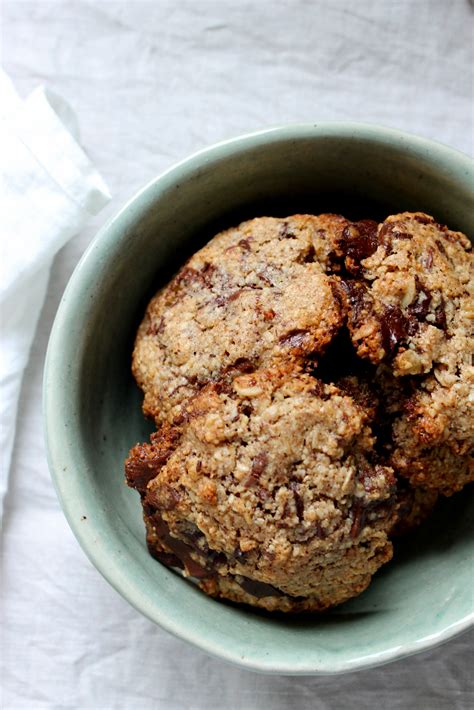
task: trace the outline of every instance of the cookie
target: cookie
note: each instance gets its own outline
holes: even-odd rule
[[[208,382],[220,379],[225,375],[249,371],[290,359],[316,358],[323,351],[343,322],[339,299],[334,293],[334,279],[328,273],[335,242],[347,221],[340,217],[326,214],[319,217],[297,215],[286,219],[260,218],[251,220],[218,235],[192,257],[171,282],[160,291],[150,303],[137,335],[133,357],[133,373],[144,394],[144,412],[159,424],[174,416],[182,404]]]
[[[338,248],[347,272],[340,282],[351,338],[358,355],[376,364],[384,363],[399,383],[391,386],[398,411],[392,428],[393,450],[390,462],[400,474],[409,478],[413,485],[450,495],[474,478],[472,453],[474,441],[474,263],[469,240],[463,235],[436,223],[433,218],[422,213],[405,213],[389,217],[380,225],[365,226],[361,234],[355,224],[344,231]],[[400,384],[401,378],[407,378],[409,382]]]
[[[158,559],[183,568],[209,594],[273,610],[291,611],[322,610],[351,598],[366,588],[376,570],[391,557],[392,549],[388,534],[395,520],[395,478],[392,469],[377,462],[373,455],[373,436],[369,425],[370,415],[355,399],[335,386],[322,383],[291,363],[235,377],[231,384],[226,381],[208,384],[185,404],[181,414],[153,435],[150,443],[133,448],[126,464],[127,481],[142,493],[149,548]]]

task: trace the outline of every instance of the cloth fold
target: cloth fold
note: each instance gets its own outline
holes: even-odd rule
[[[38,87],[24,102],[20,99],[7,75],[0,70],[0,195],[2,222],[2,248],[0,264],[0,304],[1,326],[0,375],[0,439],[1,461],[0,486],[0,516],[6,490],[15,430],[16,415],[23,371],[26,366],[38,319],[45,298],[51,264],[58,250],[81,229],[89,216],[97,214],[111,198],[102,178],[80,146],[77,123],[74,112],[62,98],[44,87]]]

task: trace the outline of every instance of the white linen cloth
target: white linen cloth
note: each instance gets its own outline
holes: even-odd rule
[[[84,710],[360,710],[469,710],[473,704],[471,633],[434,650],[380,668],[333,678],[297,678],[260,676],[229,666],[179,641],[144,618],[119,597],[90,564],[67,526],[53,491],[45,459],[41,417],[41,377],[48,336],[61,294],[77,261],[102,222],[148,180],[188,154],[221,139],[266,126],[296,121],[355,120],[385,124],[441,141],[470,154],[472,150],[472,7],[467,0],[168,0],[147,2],[140,0],[3,0],[3,56],[6,68],[24,96],[42,81],[70,99],[79,114],[84,145],[109,183],[115,199],[59,252],[54,264],[23,384],[8,492],[5,501],[5,521],[2,549],[1,685],[5,710],[79,709]]]
[[[58,250],[82,228],[88,216],[98,213],[111,197],[104,182],[77,142],[77,126],[73,112],[62,98],[42,87],[37,89],[24,101],[20,100],[8,76],[0,69],[0,186],[1,222],[0,297],[1,323],[0,358],[0,519],[7,483],[21,381],[39,316],[45,297],[51,264]]]

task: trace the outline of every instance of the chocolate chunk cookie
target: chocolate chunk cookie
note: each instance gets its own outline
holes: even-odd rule
[[[183,402],[209,381],[216,380],[229,373],[247,372],[289,358],[300,360],[321,354],[343,322],[340,303],[334,292],[334,278],[327,274],[336,238],[346,222],[343,218],[327,215],[318,217],[297,215],[286,219],[260,218],[246,222],[217,236],[191,258],[170,284],[160,291],[151,302],[137,336],[133,358],[133,373],[144,393],[144,411],[159,424],[173,416]]]
[[[351,598],[367,587],[374,572],[391,557],[392,548],[387,536],[395,517],[395,478],[392,469],[373,460],[373,438],[364,408],[335,386],[324,384],[294,366],[285,365],[235,377],[231,384],[224,382],[210,383],[185,405],[180,416],[152,436],[150,444],[134,447],[126,464],[127,482],[142,493],[149,548],[157,558],[185,569],[210,594],[260,606],[270,610],[322,610]]]
[[[469,240],[461,233],[451,231],[423,213],[405,213],[392,216],[379,225],[364,226],[363,230],[354,225],[344,229],[338,252],[343,258],[349,276],[340,280],[347,313],[349,330],[358,355],[375,363],[385,362],[395,378],[409,378],[411,393],[400,400],[400,387],[392,383],[399,414],[393,426],[394,449],[391,462],[398,472],[410,479],[414,485],[434,489],[449,495],[473,479],[474,412],[474,263]]]

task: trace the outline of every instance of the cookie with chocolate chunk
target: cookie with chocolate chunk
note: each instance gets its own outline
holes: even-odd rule
[[[323,383],[291,363],[236,376],[231,383],[226,380],[208,384],[184,405],[181,414],[152,437],[150,443],[133,448],[126,465],[127,481],[142,494],[149,549],[160,561],[180,567],[197,579],[206,593],[276,611],[323,610],[349,599],[365,589],[377,569],[392,556],[392,548],[387,536],[395,517],[395,479],[392,468],[380,464],[373,454],[373,436],[369,425],[370,413],[347,393],[334,386]]]
[[[375,363],[384,363],[399,382],[392,382],[393,401],[398,412],[393,425],[393,451],[391,462],[397,471],[410,479],[413,485],[439,491],[447,495],[461,488],[474,477],[472,454],[474,443],[474,262],[469,241],[464,235],[436,223],[433,218],[422,213],[404,213],[389,217],[380,225],[352,225],[344,230],[339,245],[339,253],[344,260],[348,275],[340,282],[351,338],[359,356]],[[399,393],[407,384],[400,384],[401,378],[408,378],[410,385],[409,396]]]
[[[144,394],[144,412],[161,424],[177,413],[181,404],[208,382],[289,359],[315,358],[323,352],[342,322],[340,303],[334,292],[334,278],[328,274],[335,243],[347,222],[344,218],[333,215],[310,216],[296,215],[287,219],[265,218],[253,219],[218,235],[192,257],[171,282],[160,291],[150,303],[137,335],[133,357],[133,373]]]

